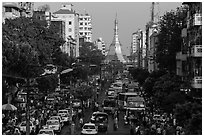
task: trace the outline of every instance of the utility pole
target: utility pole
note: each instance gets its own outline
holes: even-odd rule
[[[30,98],[29,100],[30,92],[30,80],[28,77],[26,80],[26,88],[27,92],[26,99],[26,135],[29,135],[30,133],[30,107],[29,109],[30,105]]]

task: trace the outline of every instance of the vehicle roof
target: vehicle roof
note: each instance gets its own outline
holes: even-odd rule
[[[53,129],[40,129],[40,131],[53,131]]]
[[[102,112],[96,111],[98,112],[93,112],[93,114],[102,114],[109,115],[107,113],[103,112]]]
[[[120,93],[118,94],[125,95],[138,95],[138,93],[136,92],[126,92],[124,93]]]
[[[93,123],[86,123],[83,125],[90,125],[95,126],[95,124]]]
[[[128,97],[127,100],[130,101],[142,101],[143,103],[144,99],[145,98],[137,96],[135,97]]]

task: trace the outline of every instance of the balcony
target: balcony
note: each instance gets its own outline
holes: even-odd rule
[[[176,55],[176,60],[186,61],[187,59],[187,54],[182,54],[182,52],[178,52]]]
[[[195,76],[192,81],[191,84],[192,87],[194,88],[201,89],[202,87],[202,76]]]
[[[202,45],[192,45],[191,52],[191,57],[202,57]]]
[[[196,13],[195,15],[194,13],[193,20],[193,26],[198,26],[202,25],[202,15],[200,13]]]

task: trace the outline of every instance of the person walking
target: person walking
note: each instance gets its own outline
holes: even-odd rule
[[[113,127],[114,125],[114,130],[117,130],[118,128],[118,118],[116,116],[114,119],[114,123]]]

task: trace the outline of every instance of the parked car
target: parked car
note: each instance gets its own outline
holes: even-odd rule
[[[26,121],[24,121],[20,123],[19,126],[20,130],[22,133],[26,133]],[[36,129],[36,127],[33,123],[33,122],[30,121],[30,133],[35,133]]]
[[[38,134],[39,135],[55,135],[53,130],[51,129],[41,129]]]
[[[82,128],[81,134],[91,135],[95,135],[98,134],[98,130],[96,125],[93,123],[85,123]]]
[[[48,120],[46,123],[46,127],[50,129],[53,129],[55,133],[56,132],[60,132],[61,130],[61,126],[59,120]]]

